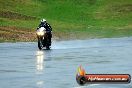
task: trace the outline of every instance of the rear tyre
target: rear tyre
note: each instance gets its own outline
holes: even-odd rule
[[[46,50],[50,50],[50,47],[48,46],[46,46]]]
[[[50,50],[50,44],[51,46],[49,36],[47,33],[45,36],[45,41],[46,47],[45,45],[46,49],[46,50]]]

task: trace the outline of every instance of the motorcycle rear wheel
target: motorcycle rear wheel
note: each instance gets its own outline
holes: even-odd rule
[[[50,50],[50,46],[46,46],[46,50]]]

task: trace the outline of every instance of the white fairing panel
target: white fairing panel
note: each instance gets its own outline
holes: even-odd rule
[[[41,32],[47,30],[43,27],[42,27],[37,30]]]

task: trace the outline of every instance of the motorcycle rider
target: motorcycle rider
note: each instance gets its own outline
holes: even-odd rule
[[[41,22],[37,28],[38,29],[42,27],[44,27],[45,28],[47,33],[49,37],[49,44],[51,47],[51,43],[52,33],[52,28],[47,22],[45,19],[42,19]]]

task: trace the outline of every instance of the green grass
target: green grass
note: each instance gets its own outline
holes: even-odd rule
[[[69,38],[100,38],[113,37],[117,37],[132,36],[132,0],[0,0],[0,26],[9,27],[15,27],[19,29],[20,30],[27,30],[34,31],[38,25],[40,21],[41,18],[45,18],[50,23],[53,28],[53,32],[55,36],[63,39],[64,38],[68,39]]]

